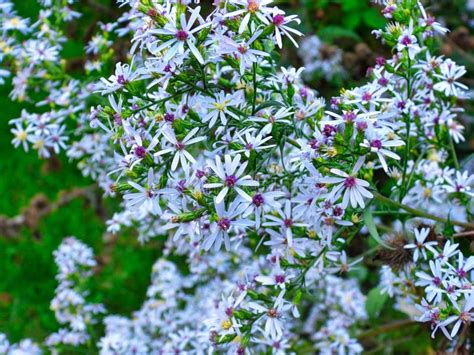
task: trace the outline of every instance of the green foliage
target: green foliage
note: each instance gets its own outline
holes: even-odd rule
[[[155,241],[144,246],[139,244],[135,235],[129,231],[122,233],[113,244],[104,243],[102,237],[105,231],[105,222],[87,201],[80,197],[40,220],[37,230],[24,229],[17,236],[5,237],[0,229],[0,332],[6,333],[9,339],[14,342],[29,337],[39,342],[59,327],[49,306],[57,283],[55,276],[57,271],[52,252],[57,248],[64,237],[73,235],[92,247],[99,258],[100,269],[91,286],[91,299],[103,303],[113,313],[129,315],[132,311],[138,309],[145,298],[146,287],[148,287],[152,263],[158,258],[161,247]],[[0,142],[2,177],[0,181],[0,215],[11,217],[18,215],[38,193],[44,194],[51,201],[56,201],[60,192],[74,188],[88,186],[92,181],[83,177],[71,162],[64,156],[60,156],[57,161],[39,160],[34,152],[26,153],[20,148],[16,149],[12,146],[10,128],[8,120],[17,117],[26,105],[12,104],[8,98],[9,87],[1,87],[0,92],[0,104],[3,109],[0,118],[0,131],[4,137]],[[105,210],[112,210],[108,207],[117,203],[113,201],[105,201]]]
[[[382,294],[379,287],[375,287],[368,294],[366,304],[366,310],[369,318],[373,320],[377,318],[382,310],[385,304],[388,299],[388,294]]]

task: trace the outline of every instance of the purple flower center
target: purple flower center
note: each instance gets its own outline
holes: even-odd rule
[[[221,218],[217,223],[217,224],[221,230],[226,231],[230,228],[231,224],[231,223],[230,219],[226,218]]]
[[[245,45],[241,45],[236,49],[240,52],[238,53],[244,54],[246,53],[248,49],[247,48]]]
[[[356,185],[356,181],[355,177],[351,176],[350,176],[346,178],[344,182],[344,186],[347,188],[352,188]]]
[[[233,315],[233,311],[234,311],[232,307],[227,307],[225,310],[225,314],[229,317],[231,317]]]
[[[135,155],[140,158],[141,158],[145,157],[146,153],[146,149],[145,148],[141,146],[137,146],[134,150]]]
[[[277,14],[277,15],[273,17],[273,23],[275,26],[279,26],[283,24],[285,20],[285,17],[283,15],[279,14]]]
[[[410,37],[411,36],[407,36],[407,35],[403,37],[401,41],[402,44],[406,46],[410,45],[411,43],[412,45],[412,41]]]
[[[388,79],[384,77],[381,77],[378,81],[378,83],[382,86],[386,86],[388,83]]]
[[[365,92],[362,96],[362,100],[365,101],[371,101],[372,97],[372,94],[369,92]]]
[[[117,83],[121,85],[125,85],[126,83],[126,81],[123,75],[121,75],[121,74],[117,76]]]
[[[186,41],[188,38],[188,33],[186,31],[182,30],[179,30],[177,31],[175,37],[176,35],[177,40],[182,41]]]
[[[353,111],[349,111],[349,112],[344,113],[343,117],[345,121],[351,122],[355,120],[356,119],[356,115]]]
[[[377,139],[376,139],[371,142],[371,147],[378,149],[381,149],[382,148],[382,144],[381,140]]]
[[[176,188],[177,190],[182,193],[183,192],[186,190],[186,186],[185,185],[186,181],[185,180],[181,180],[177,183]]]
[[[237,180],[236,176],[232,175],[228,176],[226,176],[224,183],[226,186],[230,187],[234,187],[237,181]]]
[[[179,150],[182,150],[186,147],[185,146],[182,142],[177,142],[176,144],[176,148]]]
[[[196,172],[196,177],[200,179],[204,177],[206,175],[205,171],[201,170],[198,169]]]
[[[457,270],[457,275],[461,278],[465,278],[467,275],[466,270],[465,272],[462,268]]]
[[[359,122],[357,122],[356,127],[359,131],[365,131],[368,127],[368,126],[367,122],[363,121]]]
[[[333,211],[334,216],[338,217],[343,215],[344,211],[340,206],[336,206]]]
[[[122,124],[122,120],[121,117],[119,113],[115,113],[113,117],[114,117],[114,123],[119,126],[123,125]]]
[[[175,118],[174,114],[172,113],[166,113],[164,116],[165,121],[169,122],[173,122]]]
[[[283,275],[275,275],[275,282],[278,284],[283,284],[285,281],[285,276]]]
[[[336,130],[336,128],[330,125],[325,125],[323,129],[323,134],[327,137],[331,136]]]
[[[319,148],[319,143],[316,139],[312,139],[309,143],[310,147],[315,150]]]
[[[441,284],[441,280],[440,278],[436,276],[437,277],[434,277],[432,281],[434,285],[439,286]]]
[[[382,66],[385,65],[385,58],[383,57],[377,57],[376,59],[376,63],[378,66]]]
[[[254,195],[252,199],[253,204],[257,207],[259,207],[264,204],[264,198],[262,194],[257,193],[257,194]]]
[[[284,220],[284,223],[285,227],[290,228],[293,224],[293,223],[292,219],[288,218]]]

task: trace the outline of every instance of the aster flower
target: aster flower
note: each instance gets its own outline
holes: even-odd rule
[[[385,148],[390,148],[403,146],[406,144],[392,133],[384,129],[380,130],[370,129],[366,131],[366,137],[360,145],[368,149],[372,152],[376,154],[385,172],[388,172],[388,166],[386,161],[385,156],[396,160],[400,160],[400,156]]]
[[[226,210],[224,201],[218,202],[216,198],[214,204],[217,216],[217,221],[212,224],[209,235],[205,237],[202,246],[204,250],[210,250],[214,245],[214,250],[217,251],[221,249],[222,243],[224,243],[226,250],[230,251],[231,247],[230,242],[230,237],[229,233],[237,229],[250,227],[253,223],[247,219],[241,219],[237,218],[241,213],[244,207],[240,203],[239,201],[234,201]]]
[[[420,253],[425,261],[427,258],[426,251],[427,247],[433,245],[433,246],[438,243],[434,241],[426,242],[425,241],[428,236],[430,232],[430,228],[424,228],[420,229],[415,229],[414,231],[415,239],[415,243],[406,244],[404,247],[406,249],[414,249],[413,257],[413,261],[417,263]]]
[[[244,75],[246,69],[252,66],[253,63],[256,63],[261,60],[260,57],[266,57],[270,55],[266,52],[251,48],[252,43],[256,41],[260,36],[262,34],[262,30],[257,30],[247,41],[241,40],[243,41],[238,42],[231,38],[226,36],[221,36],[219,39],[219,54],[223,55],[227,54],[235,56],[239,60],[240,64],[240,75]]]
[[[232,161],[231,155],[224,155],[224,164],[223,164],[220,156],[216,156],[215,162],[209,160],[208,165],[221,181],[221,182],[204,183],[204,188],[222,188],[216,198],[216,203],[219,203],[223,201],[230,189],[235,190],[242,198],[248,201],[252,201],[252,198],[240,187],[259,187],[259,182],[252,180],[251,175],[243,175],[247,166],[248,162],[240,163],[241,159],[241,155],[237,154]]]
[[[207,111],[203,118],[202,117],[203,122],[209,122],[209,127],[213,127],[219,119],[221,125],[227,125],[228,116],[237,120],[239,120],[239,116],[230,110],[231,107],[237,108],[241,105],[242,101],[241,96],[237,93],[231,94],[227,94],[223,91],[220,91],[212,98],[209,97],[203,98],[201,105],[201,109]]]
[[[101,78],[101,82],[97,85],[95,89],[101,93],[102,95],[106,95],[112,93],[121,89],[128,83],[136,79],[137,74],[133,67],[133,59],[131,64],[127,64],[117,63],[116,65],[115,74],[110,76],[109,79]]]
[[[418,286],[425,287],[425,291],[427,295],[427,300],[430,302],[434,300],[438,303],[440,302],[444,293],[444,289],[443,289],[446,278],[445,274],[441,268],[441,264],[439,260],[434,261],[430,259],[429,264],[431,272],[431,276],[424,271],[416,272],[418,279],[415,284]]]
[[[245,14],[240,24],[239,29],[239,33],[242,34],[246,30],[249,23],[252,15],[254,15],[261,21],[265,24],[269,24],[268,16],[271,14],[272,10],[267,5],[273,2],[273,0],[230,0],[230,3],[237,6],[243,6],[244,8],[229,12],[230,13],[225,14],[225,17],[233,17]]]
[[[474,311],[472,311],[474,307],[474,293],[472,293],[466,297],[463,308],[460,310],[456,303],[457,312],[460,312],[456,315],[450,316],[447,319],[440,323],[440,325],[445,327],[450,324],[455,323],[449,335],[452,338],[456,336],[460,329],[462,325],[467,326],[474,320]]]
[[[143,206],[152,213],[157,214],[161,214],[161,209],[159,203],[159,190],[156,183],[153,168],[149,168],[147,178],[145,186],[142,186],[132,181],[127,182],[129,185],[139,191],[125,194],[123,197],[128,207],[133,210],[141,208]]]
[[[442,92],[448,96],[459,96],[460,92],[458,90],[464,91],[468,90],[467,86],[457,81],[467,72],[464,66],[459,66],[453,61],[447,58],[440,66],[440,74],[433,75],[441,81],[436,83],[433,88],[438,91]]]
[[[266,335],[275,338],[280,338],[283,334],[283,325],[281,319],[283,316],[283,312],[288,309],[288,305],[286,305],[283,297],[285,293],[285,290],[282,290],[277,297],[274,302],[273,306],[268,308],[261,305],[255,302],[251,302],[248,306],[252,309],[265,314],[261,319],[266,319],[265,324],[264,330]]]
[[[268,145],[263,145],[267,142],[273,138],[270,136],[263,138],[261,133],[255,135],[255,130],[250,129],[238,134],[238,138],[244,148],[240,150],[235,151],[235,153],[241,153],[243,152],[246,157],[249,158],[252,151],[257,152],[274,147],[274,144]]]
[[[324,177],[318,180],[322,183],[336,184],[328,195],[330,199],[336,199],[342,195],[343,197],[341,207],[345,209],[350,203],[353,208],[360,206],[361,208],[365,207],[364,197],[367,198],[372,198],[373,196],[366,188],[370,186],[370,184],[364,180],[355,177],[364,163],[365,157],[361,157],[355,165],[350,175],[345,172],[338,169],[331,169],[330,172],[339,177]]]
[[[413,33],[414,31],[413,24],[413,20],[411,20],[408,28],[404,29],[398,39],[398,43],[397,48],[399,52],[406,50],[410,59],[413,60],[415,57],[421,50],[420,46],[418,45],[418,41],[416,37]]]
[[[293,247],[293,236],[292,227],[303,227],[307,225],[297,220],[296,221],[294,214],[291,201],[287,200],[285,203],[284,208],[277,208],[277,215],[272,215],[270,214],[266,215],[266,220],[263,224],[264,227],[279,227],[283,232],[286,236],[286,239],[289,247]]]
[[[299,25],[301,21],[299,19],[296,15],[285,16],[285,12],[278,9],[273,12],[272,18],[272,23],[275,27],[275,36],[278,47],[282,49],[282,34],[291,40],[290,41],[298,48],[298,44],[293,37],[293,35],[300,36],[304,34],[287,25],[293,22]]]
[[[166,125],[162,130],[163,136],[174,146],[171,148],[166,148],[155,153],[154,155],[159,156],[170,153],[175,152],[172,162],[171,167],[171,171],[175,171],[179,163],[187,175],[189,172],[189,166],[188,162],[192,164],[196,163],[196,161],[192,155],[186,150],[187,147],[193,144],[197,143],[206,139],[206,137],[202,136],[194,137],[198,131],[200,127],[196,127],[189,132],[182,140],[183,141],[178,141],[173,130]]]
[[[203,21],[200,15],[200,7],[195,7],[191,12],[189,20],[186,20],[185,14],[181,14],[179,21],[179,25],[174,21],[170,21],[161,29],[154,29],[149,31],[150,34],[170,35],[174,37],[160,44],[161,45],[156,44],[152,49],[156,52],[160,52],[167,48],[165,56],[163,58],[164,61],[168,61],[172,59],[177,55],[183,55],[185,51],[185,44],[186,44],[200,64],[204,64],[204,60],[199,50],[196,46],[194,34],[206,27],[210,25],[210,23],[202,23]],[[192,28],[197,20],[201,23],[199,26]]]

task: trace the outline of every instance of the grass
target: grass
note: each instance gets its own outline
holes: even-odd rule
[[[92,247],[97,255],[108,254],[106,263],[92,282],[91,297],[96,301],[104,302],[110,312],[127,315],[139,308],[145,297],[146,288],[149,283],[151,266],[159,255],[158,243],[143,246],[138,243],[134,234],[129,231],[118,236],[113,246],[107,247],[103,240],[105,229],[104,222],[84,199],[78,198],[52,213],[41,220],[35,231],[24,227],[18,236],[5,237],[0,229],[0,331],[5,333],[12,342],[28,337],[40,342],[59,327],[49,306],[57,283],[55,279],[56,267],[52,254],[65,236],[73,235]],[[8,96],[9,88],[0,88],[0,105],[3,109],[0,118],[0,131],[4,137],[0,142],[0,150],[2,154],[0,161],[0,215],[12,217],[19,214],[35,195],[42,193],[54,202],[61,191],[91,185],[91,181],[80,174],[73,162],[69,162],[65,156],[60,156],[53,165],[50,161],[40,160],[34,152],[25,153],[22,149],[16,149],[12,146],[9,119],[18,117],[22,107],[9,101]],[[115,201],[105,201],[106,209],[112,205]]]

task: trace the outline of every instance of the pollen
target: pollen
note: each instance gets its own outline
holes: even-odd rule
[[[213,105],[216,110],[221,112],[225,110],[227,103],[228,102],[220,103],[217,102],[213,104]]]
[[[431,189],[429,188],[425,188],[423,191],[423,196],[426,198],[431,198],[433,194]]]
[[[232,322],[228,319],[226,319],[221,322],[221,327],[226,330],[230,329],[232,326]]]
[[[23,130],[16,132],[16,138],[21,141],[25,141],[27,138],[27,132]]]
[[[257,1],[253,0],[249,0],[248,3],[248,11],[252,13],[254,13],[258,11],[259,9],[259,5]]]
[[[37,139],[33,145],[34,149],[38,150],[42,150],[40,149],[44,148],[45,143],[43,139],[38,139],[38,141]]]
[[[9,21],[12,26],[18,26],[20,23],[20,19],[18,17],[14,17]]]
[[[327,154],[331,157],[333,157],[337,155],[338,154],[337,149],[333,147],[329,147],[327,150]]]

